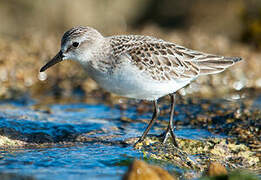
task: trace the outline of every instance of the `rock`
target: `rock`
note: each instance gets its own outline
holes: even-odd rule
[[[12,179],[19,180],[35,180],[37,179],[32,176],[20,175],[22,174],[16,173],[12,173],[0,172],[0,174],[1,180],[14,180]]]
[[[221,164],[217,162],[211,162],[209,166],[206,173],[207,175],[212,177],[213,176],[217,176],[226,175],[227,173],[227,171],[225,167]]]
[[[233,171],[225,175],[220,176],[219,174],[219,176],[209,177],[202,177],[198,180],[260,180],[260,178],[255,174],[248,172],[244,170],[235,170],[237,171]]]
[[[19,146],[23,146],[26,145],[26,142],[18,140],[11,139],[5,136],[0,135],[0,147],[3,148],[10,148]]]
[[[152,180],[150,179],[157,180],[173,180],[176,178],[174,178],[165,170],[157,166],[150,165],[144,162],[145,161],[137,160],[135,159],[129,167],[127,172],[126,173],[123,178],[123,180]]]

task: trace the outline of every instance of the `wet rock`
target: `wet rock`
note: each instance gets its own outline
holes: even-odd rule
[[[179,114],[175,116],[176,120],[178,126],[186,126],[189,124],[196,128],[201,129],[203,128],[215,134],[224,134],[237,139],[239,143],[244,144],[249,147],[255,152],[258,152],[261,146],[260,135],[261,137],[261,123],[260,119],[261,117],[261,113],[260,109],[256,108],[256,104],[260,101],[254,97],[259,97],[260,92],[256,94],[250,91],[251,92],[245,93],[245,99],[234,101],[230,101],[223,99],[214,99],[210,100],[193,98],[193,101],[190,101],[190,99],[184,100],[177,105],[176,111],[179,111]],[[253,96],[249,95],[253,93]]]
[[[161,138],[148,136],[143,143],[137,144],[136,148],[141,150],[146,157],[154,159],[168,161],[183,169],[190,169],[199,173],[204,171],[204,169],[208,169],[209,161],[219,162],[231,169],[243,168],[251,170],[260,170],[261,164],[260,160],[257,156],[257,153],[252,151],[250,148],[243,144],[238,144],[234,139],[228,138],[224,139],[214,138],[210,138],[202,140],[198,140],[177,138],[177,141],[180,147],[181,148],[175,148],[169,138],[166,145],[161,143]],[[199,174],[195,173],[193,178],[199,177]],[[210,168],[216,170],[214,165]],[[127,142],[131,142],[130,140]]]
[[[243,170],[243,171],[236,170],[224,175],[208,176],[200,178],[200,180],[260,180],[260,178],[254,174],[252,173],[247,172]]]
[[[27,176],[19,174],[13,173],[7,173],[1,172],[0,174],[1,180],[35,180],[38,178],[34,178],[33,176]]]
[[[227,173],[227,171],[225,167],[221,164],[217,162],[211,162],[209,166],[206,173],[208,176],[217,176],[226,175]]]
[[[0,134],[0,148],[9,148],[22,146],[26,145],[26,142],[18,140],[7,138],[9,137],[1,136]]]
[[[192,158],[190,153],[181,149],[174,146],[173,146],[172,142],[168,142],[167,144],[162,144],[161,142],[161,138],[157,137],[148,137],[141,143],[136,144],[136,148],[142,151],[145,157],[152,159],[161,160],[169,162],[180,168],[189,169],[194,171],[199,172],[203,171],[203,167],[200,162],[198,162],[193,158]],[[180,145],[183,140],[178,138],[177,140]],[[193,178],[198,177],[197,173],[193,174]],[[188,145],[189,146],[187,142],[186,145]],[[191,142],[191,146],[193,146],[192,144]]]
[[[144,162],[145,161],[137,160],[137,159],[133,161],[125,175],[124,174],[123,180],[162,180],[173,180],[176,178],[174,178],[165,170],[157,166],[150,165]]]

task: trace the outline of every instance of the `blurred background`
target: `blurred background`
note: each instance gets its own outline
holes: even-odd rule
[[[261,45],[261,0],[181,0],[124,0],[80,0],[76,1],[64,0],[9,0],[0,2],[0,99],[7,99],[18,98],[22,96],[26,96],[39,98],[52,96],[58,99],[66,97],[79,97],[78,100],[87,101],[92,97],[110,99],[114,96],[100,90],[94,82],[90,80],[78,64],[67,61],[57,65],[44,73],[39,74],[39,69],[53,56],[57,53],[60,47],[60,39],[65,31],[74,26],[82,25],[94,27],[106,36],[117,34],[136,34],[151,35],[200,51],[228,56],[241,56],[246,60],[238,64],[221,74],[202,77],[184,89],[180,91],[180,95],[190,95],[208,97],[224,96],[228,93],[242,92],[253,89],[258,91],[261,87],[261,55],[260,51]]]

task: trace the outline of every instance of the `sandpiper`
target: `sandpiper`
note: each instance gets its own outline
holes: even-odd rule
[[[227,57],[209,54],[189,49],[171,42],[164,41],[164,40],[149,36],[135,35],[120,35],[105,37],[101,35],[98,31],[90,27],[79,26],[71,29],[64,33],[61,42],[61,48],[57,55],[39,70],[42,72],[57,63],[69,59],[74,60],[80,63],[87,72],[89,76],[97,82],[101,87],[110,92],[125,97],[153,101],[154,105],[154,112],[151,120],[143,134],[135,144],[143,141],[158,116],[160,111],[157,102],[158,98],[168,95],[171,97],[171,108],[169,121],[167,129],[164,134],[163,144],[171,134],[173,144],[178,147],[174,132],[173,120],[175,100],[175,92],[188,84],[193,80],[202,75],[213,74],[221,72],[242,59],[239,57]]]

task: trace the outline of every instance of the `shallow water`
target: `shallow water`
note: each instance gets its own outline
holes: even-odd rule
[[[141,157],[140,153],[135,151],[130,148],[122,148],[114,146],[109,146],[94,144],[86,144],[82,145],[77,145],[70,147],[56,147],[36,149],[21,149],[10,152],[1,150],[0,171],[16,173],[23,175],[29,175],[41,179],[57,179],[55,180],[74,179],[120,179],[121,175],[126,171],[126,166],[121,166],[121,162],[126,159],[127,160],[133,157]]]
[[[4,175],[12,177],[14,174],[20,176],[27,176],[39,179],[55,179],[59,180],[72,179],[120,179],[126,170],[130,162],[135,158],[142,159],[146,159],[141,151],[133,149],[132,146],[121,143],[126,139],[132,137],[139,137],[147,125],[138,119],[149,119],[152,113],[137,114],[135,108],[130,108],[124,111],[117,108],[113,108],[100,104],[96,105],[80,104],[68,104],[64,105],[54,104],[49,106],[50,112],[39,110],[34,110],[32,106],[34,102],[24,104],[19,102],[13,102],[0,103],[0,130],[1,134],[6,134],[12,139],[24,140],[33,143],[52,143],[47,146],[10,149],[1,149],[0,154],[0,175]],[[204,129],[196,129],[184,127],[176,131],[177,136],[189,139],[203,139],[212,136],[224,137],[220,135],[215,135]],[[186,170],[182,170],[169,163],[163,163],[155,160],[150,163],[159,165],[171,171],[181,172]],[[161,134],[162,130],[162,125],[156,123],[150,133],[153,134]],[[121,120],[123,116],[137,121],[127,122]],[[168,120],[168,117],[162,117],[161,121]],[[79,137],[83,137],[87,140],[79,140]]]

